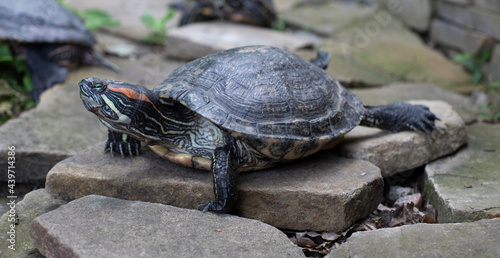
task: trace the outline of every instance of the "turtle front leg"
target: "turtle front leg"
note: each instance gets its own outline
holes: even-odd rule
[[[213,175],[213,185],[215,200],[206,204],[200,204],[197,209],[204,212],[209,211],[213,211],[222,213],[226,213],[232,210],[236,199],[236,194],[235,173],[232,167],[232,165],[229,148],[220,147],[215,149],[213,154],[211,168]]]
[[[108,130],[108,139],[105,145],[105,152],[109,152],[113,158],[115,152],[120,154],[123,159],[127,156],[132,156],[136,155],[136,156],[140,154],[140,149],[141,145],[140,141],[126,134],[121,133]]]

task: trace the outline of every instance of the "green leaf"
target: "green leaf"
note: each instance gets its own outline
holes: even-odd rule
[[[171,8],[170,7],[167,11],[166,15],[162,18],[161,22],[162,24],[166,24],[166,22],[167,22],[171,19],[172,19],[176,11],[174,10],[176,9]]]
[[[485,118],[490,119],[490,115],[487,113],[480,112],[478,115],[481,117]]]
[[[468,60],[472,60],[473,58],[471,54],[467,53],[461,53],[463,54],[458,54],[453,57],[453,61],[457,62],[462,63]]]
[[[141,20],[144,25],[152,30],[152,32],[143,38],[144,42],[155,44],[164,44],[167,32],[166,24],[168,20],[169,20],[175,15],[175,9],[169,8],[164,16],[160,19],[156,19],[152,16],[151,12],[147,11],[141,16]]]
[[[23,77],[23,81],[24,89],[25,91],[29,91],[29,92],[33,91],[33,85],[30,74],[27,72],[26,72]]]
[[[96,9],[89,9],[80,13],[81,18],[83,19],[86,27],[90,30],[94,30],[107,26],[119,26],[120,24],[118,20],[115,20],[110,17],[109,14],[103,11]]]
[[[481,104],[477,107],[480,109],[489,109],[490,108],[490,104]]]
[[[481,54],[479,58],[479,59],[481,62],[485,62],[485,61],[489,60],[492,54],[492,51],[486,51],[482,53]]]
[[[499,119],[500,117],[500,112],[498,113],[496,113],[493,117],[493,119]]]
[[[13,60],[13,57],[10,51],[10,46],[7,44],[1,44],[0,47],[0,62],[8,62]]]
[[[148,11],[147,11],[141,16],[141,20],[146,27],[154,28],[155,21],[150,12]]]
[[[500,81],[496,81],[498,82],[493,82],[489,84],[490,89],[491,89],[496,92],[499,90],[500,86]]]
[[[482,73],[480,69],[476,70],[473,70],[473,76],[472,74],[473,83],[475,84],[479,84],[481,81],[482,77]]]

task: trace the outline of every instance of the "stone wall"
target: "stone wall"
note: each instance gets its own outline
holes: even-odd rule
[[[456,54],[461,53],[469,53],[473,55],[478,55],[490,50],[492,54],[489,62],[483,65],[483,73],[491,82],[500,80],[500,0],[379,0],[379,3],[401,19],[406,25],[419,32],[424,33],[428,33],[430,43],[434,45],[451,57]]]

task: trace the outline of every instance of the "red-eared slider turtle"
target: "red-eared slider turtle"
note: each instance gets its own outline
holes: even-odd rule
[[[186,4],[173,4],[172,6],[183,11],[179,26],[188,25],[186,24],[197,22],[213,20],[226,20],[234,22],[244,23],[266,27],[271,27],[272,23],[276,20],[276,12],[272,0],[193,0],[195,1],[190,1]]]
[[[24,56],[34,85],[33,96],[37,102],[41,93],[55,84],[65,81],[67,71],[67,67],[77,65],[103,65],[116,70],[114,66],[92,50],[92,46],[97,42],[93,35],[76,15],[60,5],[54,0],[1,0],[0,5],[0,42],[9,42],[15,52]]]
[[[251,46],[227,50],[197,59],[178,68],[157,88],[150,90],[144,87],[115,81],[96,78],[83,79],[79,84],[81,98],[85,107],[98,116],[101,122],[109,128],[109,138],[105,149],[125,155],[139,154],[139,140],[147,143],[155,152],[173,162],[199,169],[207,169],[213,172],[215,200],[199,206],[200,210],[227,212],[234,204],[237,189],[234,182],[235,172],[262,169],[308,156],[323,149],[331,148],[348,132],[359,124],[396,132],[406,130],[430,132],[435,128],[434,122],[437,117],[425,106],[400,103],[372,107],[366,106],[353,94],[344,88],[325,71],[293,54],[274,47],[264,46]],[[321,64],[327,63],[328,55],[321,54],[316,61]]]

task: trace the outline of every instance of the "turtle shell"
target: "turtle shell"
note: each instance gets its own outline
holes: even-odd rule
[[[86,28],[81,20],[73,13],[59,4],[54,0],[2,0],[0,3],[0,39],[6,39],[12,41],[31,43],[70,43],[88,46],[92,46],[96,41],[92,33]]]
[[[313,153],[340,138],[359,123],[364,109],[360,100],[353,94],[345,89],[325,71],[292,53],[271,46],[250,46],[227,50],[192,61],[177,69],[154,91],[163,99],[177,101],[221,127],[234,137],[243,141],[259,152],[269,157],[284,160],[293,160]]]

